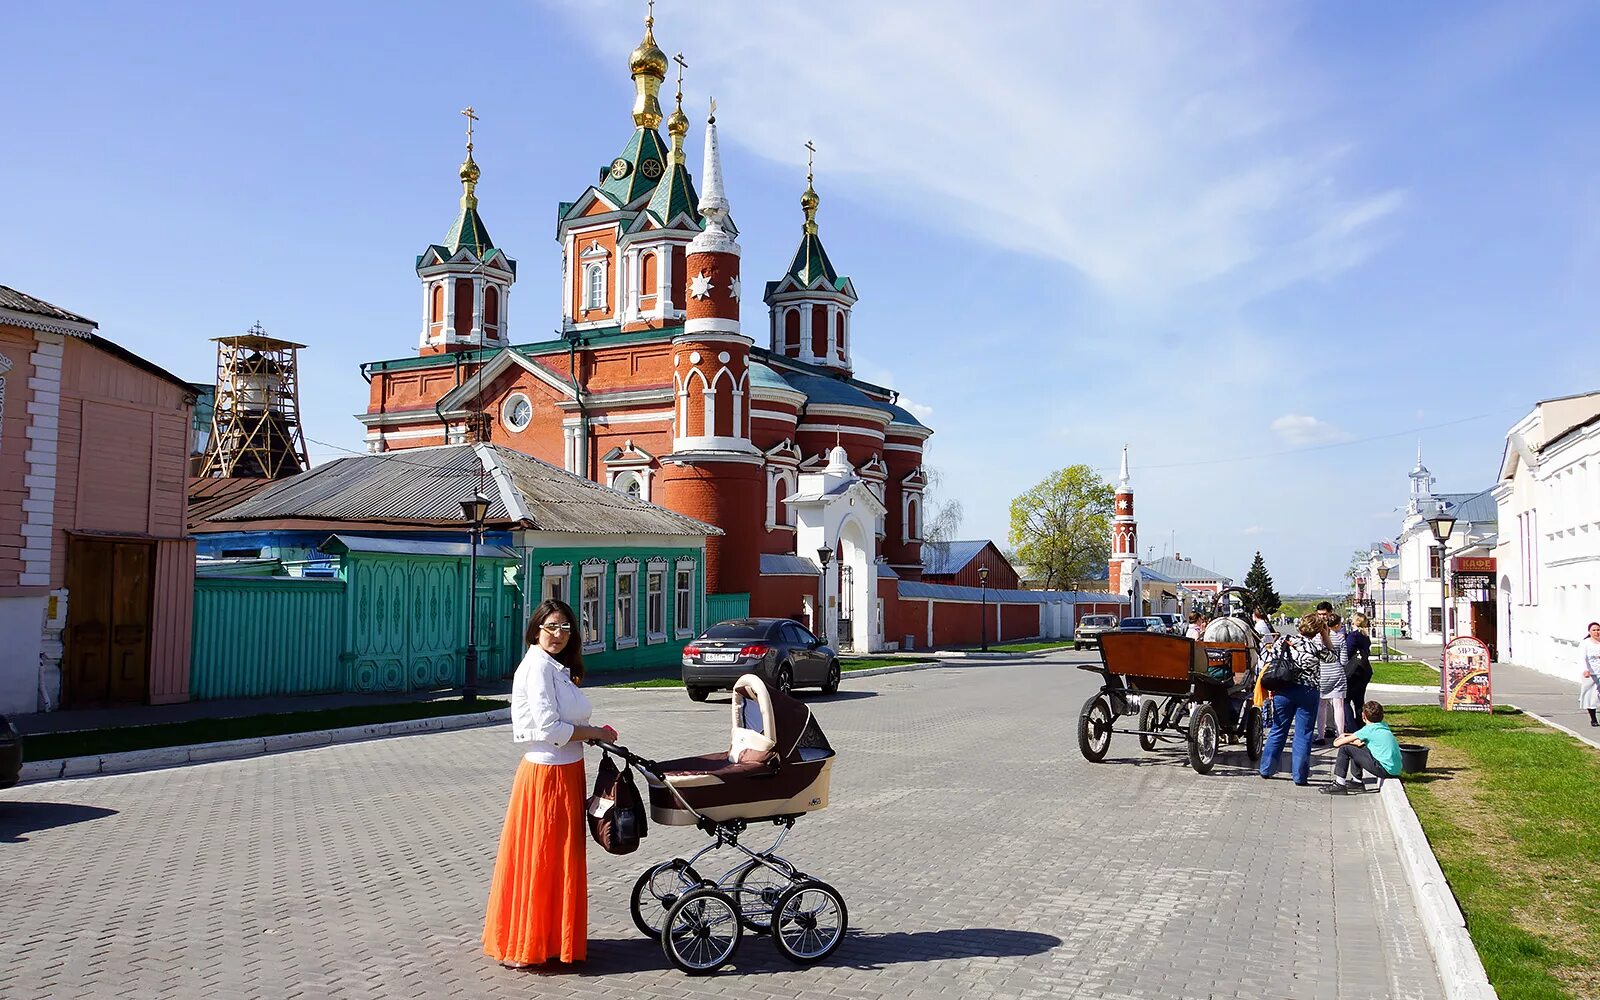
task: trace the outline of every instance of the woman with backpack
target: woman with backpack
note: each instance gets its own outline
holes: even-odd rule
[[[1277,770],[1278,756],[1284,747],[1291,724],[1295,730],[1291,761],[1291,774],[1296,785],[1309,785],[1310,755],[1320,697],[1320,681],[1324,665],[1339,661],[1326,623],[1313,614],[1299,620],[1295,633],[1281,639],[1268,655],[1268,666],[1263,672],[1263,684],[1272,695],[1272,723],[1264,744],[1259,773],[1263,779],[1271,778]]]
[[[1352,627],[1346,634],[1347,718],[1353,720],[1359,717],[1366,703],[1365,694],[1373,675],[1370,658],[1371,644],[1370,632],[1371,622],[1365,614],[1357,613],[1351,617]]]
[[[586,958],[587,933],[586,796],[583,756],[585,741],[617,741],[613,727],[590,725],[591,703],[579,688],[584,673],[577,617],[565,602],[546,599],[531,615],[525,637],[529,647],[513,678],[511,704],[513,741],[529,745],[515,775],[492,881],[483,936],[485,952],[509,969],[523,969],[555,959],[569,964]]]

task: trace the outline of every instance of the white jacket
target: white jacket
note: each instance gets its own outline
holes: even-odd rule
[[[572,680],[568,669],[536,645],[532,645],[515,671],[511,695],[512,737],[514,742],[531,744],[524,757],[531,763],[553,765],[572,763],[583,759],[583,743],[573,741],[574,726],[590,724],[592,709],[589,700]]]

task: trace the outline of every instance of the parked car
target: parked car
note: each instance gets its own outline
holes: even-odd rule
[[[1129,617],[1121,619],[1118,627],[1119,631],[1146,631],[1162,633],[1167,633],[1167,627],[1160,617],[1147,617]]]
[[[12,787],[19,781],[22,762],[22,735],[5,717],[0,716],[0,789]]]
[[[1074,630],[1074,650],[1081,650],[1087,647],[1094,648],[1098,647],[1099,635],[1104,632],[1117,629],[1118,618],[1113,615],[1085,615]]]
[[[1153,617],[1159,618],[1163,623],[1166,630],[1176,635],[1184,635],[1187,629],[1187,625],[1182,616],[1176,613],[1157,613]]]
[[[837,692],[840,681],[840,667],[836,652],[802,625],[790,619],[750,618],[718,622],[684,648],[682,659],[684,685],[691,700],[703,701],[712,690],[731,690],[740,675],[755,673],[775,689],[786,692],[796,687],[818,687],[825,695]]]

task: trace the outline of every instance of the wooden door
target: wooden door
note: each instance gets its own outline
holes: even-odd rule
[[[1497,619],[1495,601],[1481,601],[1471,603],[1471,635],[1483,642],[1489,648],[1491,660],[1498,660],[1497,639]]]
[[[109,703],[144,703],[148,695],[151,612],[153,588],[153,543],[142,541],[123,541],[71,537],[67,559],[68,612],[64,646],[63,705],[70,707]]]

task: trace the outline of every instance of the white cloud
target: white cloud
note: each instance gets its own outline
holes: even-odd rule
[[[1272,421],[1269,428],[1287,444],[1294,447],[1301,447],[1335,443],[1349,440],[1351,435],[1336,426],[1311,416],[1294,414],[1287,414]]]
[[[818,186],[824,197],[845,187],[895,205],[918,219],[998,246],[1062,261],[1116,301],[1143,305],[1183,289],[1236,278],[1243,297],[1353,267],[1380,243],[1382,225],[1404,202],[1399,190],[1359,190],[1339,178],[1353,145],[1314,116],[1324,97],[1288,47],[1298,13],[1290,5],[1234,4],[1224,18],[1199,5],[1067,5],[1036,0],[999,6],[952,0],[866,4],[827,0],[804,6],[703,0],[687,15],[681,7],[660,12],[656,35],[666,49],[686,48],[693,90],[718,94],[723,138],[800,171],[807,137],[818,143]],[[553,0],[594,28],[596,46],[615,62],[637,41],[637,9],[621,0]],[[694,45],[706,25],[717,25],[716,44]]]
[[[1252,525],[1243,529],[1240,533],[1246,536],[1251,536],[1263,534],[1266,529],[1259,525]]]

